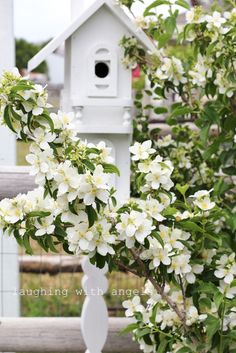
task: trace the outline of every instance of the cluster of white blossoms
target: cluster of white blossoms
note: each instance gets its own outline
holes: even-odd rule
[[[156,227],[154,227],[151,219],[148,219],[147,213],[133,210],[129,213],[125,213],[121,214],[120,218],[120,222],[115,226],[119,234],[119,240],[125,241],[127,248],[132,248],[137,240],[140,244],[144,244],[144,242],[147,237],[152,231]]]
[[[148,238],[150,244],[149,249],[145,250],[141,253],[141,258],[144,260],[150,260],[149,267],[151,269],[159,268],[160,264],[167,266],[167,273],[173,273],[177,276],[182,275],[180,276],[189,283],[194,283],[196,279],[195,274],[199,274],[203,272],[204,268],[203,264],[191,264],[191,254],[184,245],[185,241],[189,240],[190,236],[190,233],[177,228],[170,228],[160,224],[158,233],[161,238]],[[191,241],[188,243],[193,245]]]
[[[12,199],[3,199],[0,203],[0,224],[1,228],[7,228],[10,235],[15,230],[14,225],[17,224],[16,228],[18,229],[21,236],[23,236],[27,230],[33,226],[37,228],[36,236],[39,236],[45,234],[53,234],[54,228],[50,226],[52,226],[55,218],[60,212],[60,211],[55,200],[48,195],[44,198],[44,190],[41,186],[39,188],[29,192],[26,194],[20,194]],[[41,219],[41,215],[44,216],[44,213],[49,216],[42,218]],[[40,229],[47,230],[42,234],[41,233]],[[35,218],[35,216],[39,216],[39,218]]]
[[[201,31],[203,37],[207,39],[208,43],[208,46],[213,46],[209,56],[198,54],[197,63],[196,61],[189,72],[189,78],[194,86],[205,88],[206,84],[212,81],[213,84],[217,87],[219,94],[225,95],[229,98],[233,97],[236,87],[235,80],[230,78],[229,70],[232,70],[233,76],[235,71],[235,60],[232,58],[230,62],[231,67],[223,65],[222,66],[220,61],[220,67],[215,67],[214,56],[218,58],[224,54],[225,62],[227,57],[231,57],[231,55],[228,44],[228,40],[225,36],[233,34],[233,32],[235,25],[235,9],[230,12],[221,13],[215,10],[211,15],[205,14],[202,6],[196,6],[190,9],[186,14],[187,25],[194,26],[187,33],[187,39],[190,41],[196,40]]]
[[[127,300],[122,304],[126,310],[124,314],[128,317],[142,317],[142,321],[145,328],[149,328],[151,332],[156,333],[157,328],[162,331],[168,330],[177,331],[181,324],[179,317],[173,309],[166,306],[166,303],[158,293],[151,282],[147,280],[144,290],[144,294],[148,297],[146,306],[142,305],[140,296],[135,296],[132,300]],[[173,301],[180,311],[185,310],[186,316],[186,324],[188,327],[197,323],[202,323],[207,318],[207,314],[199,314],[198,309],[194,306],[192,298],[188,297],[184,300],[182,291],[177,288],[177,287],[165,285],[164,291],[166,296],[167,294],[172,302]],[[155,345],[155,340],[153,343],[149,342],[148,344],[139,339],[140,347],[144,352],[152,352]],[[152,315],[155,311],[155,316]]]
[[[84,211],[80,211],[79,215],[74,217],[73,220],[74,226],[67,229],[67,237],[69,245],[69,250],[75,254],[80,255],[84,253],[88,253],[92,257],[96,252],[105,257],[108,254],[114,255],[115,253],[112,245],[116,243],[116,238],[114,234],[111,234],[111,230],[112,224],[108,223],[106,219],[102,218],[97,220],[92,227],[89,227],[89,223],[87,215]]]

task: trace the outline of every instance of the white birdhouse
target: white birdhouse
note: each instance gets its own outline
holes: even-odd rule
[[[125,199],[129,197],[130,162],[129,147],[132,130],[132,120],[131,116],[132,106],[132,72],[122,66],[122,50],[119,46],[119,42],[123,36],[134,36],[144,48],[153,50],[153,46],[148,37],[131,20],[113,0],[97,0],[72,22],[59,36],[54,39],[35,56],[29,62],[28,67],[30,71],[36,67],[61,45],[65,41],[65,76],[61,107],[65,111],[72,111],[76,112],[78,133],[83,138],[94,143],[103,140],[113,148],[115,163],[121,171],[121,177],[114,182],[118,192],[118,198]]]

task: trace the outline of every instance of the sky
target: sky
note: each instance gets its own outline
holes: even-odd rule
[[[14,0],[14,16],[15,36],[18,38],[24,38],[33,42],[41,42],[53,37],[62,31],[68,24],[70,20],[70,0]],[[135,14],[141,14],[143,5],[137,4],[134,9]],[[147,4],[151,0],[145,0]]]

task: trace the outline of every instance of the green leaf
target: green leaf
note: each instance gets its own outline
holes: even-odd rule
[[[13,126],[10,115],[10,106],[6,106],[4,110],[3,117],[4,120],[9,129],[15,133],[16,133],[16,132]]]
[[[95,222],[98,218],[98,216],[96,210],[91,206],[93,205],[88,205],[90,206],[86,206],[86,212],[88,216],[89,223],[89,227],[92,227]]]
[[[138,338],[141,338],[146,335],[150,334],[151,329],[149,328],[143,328],[145,329],[141,329],[136,333],[138,334],[136,334]]]
[[[208,139],[209,135],[209,131],[211,124],[206,124],[205,126],[201,128],[200,133],[200,139],[204,145],[205,145]]]
[[[31,247],[29,239],[30,239],[30,237],[28,233],[25,233],[22,239],[23,239],[23,244],[26,250],[26,253],[30,255],[34,254],[33,253],[32,247]]]
[[[167,216],[171,216],[175,215],[178,211],[178,209],[173,207],[167,207],[162,213],[162,214],[164,217]]]
[[[204,232],[203,228],[202,228],[195,223],[191,221],[181,221],[180,223],[182,227],[186,230],[195,231],[197,232],[204,233]]]
[[[164,242],[159,233],[155,231],[150,234],[155,237],[159,242],[164,249]]]
[[[177,106],[172,112],[170,117],[172,117],[183,116],[190,113],[191,112],[191,108],[187,106]]]
[[[171,36],[172,36],[176,27],[176,17],[174,16],[170,16],[165,19],[165,28],[167,33]]]
[[[104,171],[105,173],[118,174],[116,175],[120,176],[120,172],[118,168],[115,165],[111,164],[103,164]]]
[[[90,171],[94,171],[95,167],[93,163],[89,160],[84,160],[82,161],[83,163]]]
[[[184,347],[180,349],[175,353],[189,353],[194,352],[188,347]]]
[[[188,3],[186,1],[182,0],[177,0],[176,3],[176,5],[178,5],[188,10],[190,9],[190,7]]]
[[[9,108],[9,112],[14,119],[20,121],[21,121],[21,116],[15,112],[15,111],[10,105]]]
[[[219,292],[218,288],[212,283],[208,282],[201,282],[200,286],[195,289],[195,291],[202,293],[206,293],[214,295],[214,294]]]
[[[58,251],[55,247],[53,240],[53,237],[51,235],[47,235],[46,237],[46,241],[49,248],[52,252],[57,253],[58,253]]]
[[[147,7],[144,12],[144,16],[148,16],[150,14],[150,10],[159,6],[166,4],[168,5],[169,3],[169,1],[163,0],[157,0],[155,1],[148,6]]]
[[[136,323],[133,323],[129,325],[125,328],[119,333],[121,335],[126,334],[132,332],[140,326]]]
[[[208,340],[208,341],[212,341],[211,340],[215,334],[220,328],[220,322],[219,318],[217,318],[212,315],[207,314],[209,315],[208,316],[204,323],[206,327],[206,332]]]
[[[201,310],[204,311],[207,309],[211,309],[212,304],[212,300],[211,302],[210,298],[204,297],[205,298],[201,298],[199,301],[199,305]]]
[[[224,295],[218,291],[218,293],[217,291],[214,295],[214,299],[213,297],[214,302],[216,305],[217,309],[219,309],[219,308],[222,303],[224,299]]]
[[[162,338],[160,341],[160,345],[159,343],[157,353],[164,353],[166,352],[166,348],[168,344],[168,341],[166,339]]]
[[[163,114],[168,112],[168,109],[164,107],[157,107],[153,109],[156,115],[157,114]]]
[[[54,133],[54,125],[53,121],[49,115],[44,113],[45,114],[40,115],[40,117],[44,118],[48,123],[50,127],[52,133],[53,131]]]
[[[217,152],[222,141],[222,137],[221,137],[217,139],[206,149],[206,150],[203,155],[203,158],[204,160],[208,160],[213,154]]]
[[[210,240],[218,244],[218,246],[221,246],[222,244],[222,240],[220,236],[218,235],[220,234],[213,233],[215,234],[211,234],[208,232],[209,233],[205,233],[205,237]]]
[[[27,215],[27,218],[32,218],[36,217],[43,218],[51,215],[51,213],[50,212],[42,211],[31,211],[33,212],[29,212]]]
[[[222,167],[222,171],[226,174],[231,176],[235,176],[236,174],[236,167],[232,166],[229,167],[223,168]]]
[[[189,188],[189,186],[190,185],[186,184],[182,186],[179,184],[177,184],[176,187],[177,191],[178,190],[182,196],[185,196],[186,193]]]

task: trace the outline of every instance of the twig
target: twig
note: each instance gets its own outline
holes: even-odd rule
[[[148,272],[144,263],[143,262],[133,249],[130,249],[130,251],[132,255],[139,265],[141,269],[142,269],[145,276],[153,285],[157,292],[157,293],[161,295],[162,299],[166,301],[171,308],[175,311],[183,325],[186,329],[185,317],[185,313],[184,315],[179,309],[176,303],[174,303],[170,297],[166,294],[162,288],[156,281],[152,276],[150,276]]]

